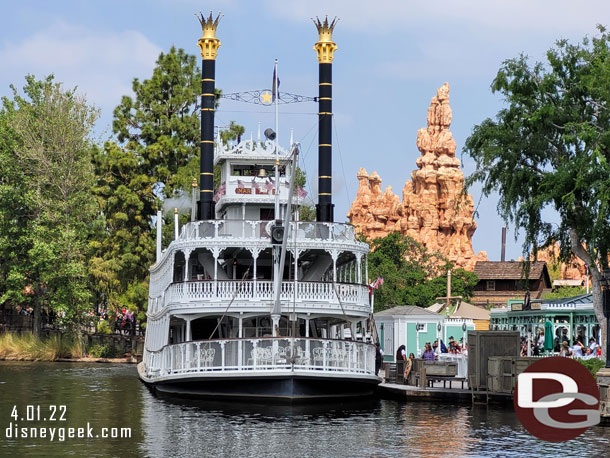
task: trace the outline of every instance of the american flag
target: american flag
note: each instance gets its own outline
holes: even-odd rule
[[[373,289],[377,289],[384,284],[384,280],[382,276],[379,276],[376,280],[371,283],[370,286]]]

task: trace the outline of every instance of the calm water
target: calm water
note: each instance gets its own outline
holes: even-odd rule
[[[494,408],[383,401],[376,401],[366,405],[318,405],[299,407],[271,407],[246,404],[225,404],[172,402],[154,397],[138,380],[134,366],[57,363],[0,363],[0,456],[23,457],[104,456],[137,457],[186,457],[213,456],[294,457],[437,456],[610,456],[610,428],[593,427],[581,438],[562,444],[551,444],[534,439],[521,427],[512,410]],[[54,439],[6,438],[14,405],[17,409],[19,427],[85,427],[89,421],[94,435],[104,428],[132,428],[132,437],[128,439],[76,438]],[[55,405],[66,405],[65,422],[45,420]],[[40,406],[40,421],[27,421],[27,405]],[[36,418],[38,414],[35,409],[29,412]],[[56,418],[63,412],[57,407]]]

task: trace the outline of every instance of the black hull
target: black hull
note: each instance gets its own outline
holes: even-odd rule
[[[328,377],[309,377],[294,375],[278,375],[274,376],[225,377],[221,378],[198,377],[146,384],[158,395],[173,397],[218,399],[239,401],[246,400],[259,400],[263,402],[292,403],[298,403],[314,401],[338,400],[368,397],[374,396],[378,381],[374,379],[363,379]]]

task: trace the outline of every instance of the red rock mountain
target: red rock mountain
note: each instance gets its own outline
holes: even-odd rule
[[[439,251],[458,266],[472,271],[477,260],[488,260],[485,251],[475,255],[472,246],[472,237],[476,229],[476,224],[473,218],[474,205],[472,195],[463,195],[464,176],[460,168],[460,160],[455,157],[456,143],[449,128],[452,120],[452,112],[449,102],[449,83],[444,83],[432,99],[427,116],[427,127],[417,131],[417,146],[422,155],[415,161],[418,168],[411,173],[411,179],[404,184],[402,202],[389,185],[382,193],[381,184],[382,180],[376,171],[369,175],[362,167],[358,173],[359,189],[347,216],[360,233],[371,239],[384,236],[396,231],[414,238],[432,251]]]

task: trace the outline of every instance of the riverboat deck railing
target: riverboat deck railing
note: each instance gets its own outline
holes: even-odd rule
[[[168,345],[157,351],[145,351],[144,359],[147,377],[153,378],[177,375],[192,375],[215,372],[230,373],[242,373],[252,371],[300,370],[333,373],[360,374],[374,375],[375,361],[375,347],[369,343],[326,339],[300,338],[244,338],[186,342],[184,343]]]
[[[165,298],[165,304],[176,303],[187,303],[191,301],[212,301],[216,300],[225,301],[234,299],[240,301],[270,301],[274,299],[273,280],[250,280],[246,281],[232,280],[217,281],[209,280],[200,281],[178,282],[170,285]],[[337,294],[343,304],[354,304],[368,306],[369,300],[368,285],[324,282],[306,282],[302,281],[296,282],[291,281],[281,283],[280,299],[284,301],[291,301],[295,298],[297,303],[308,303],[323,302],[327,304],[337,302]]]
[[[253,239],[270,238],[271,228],[275,223],[271,221],[229,220],[206,220],[187,223],[182,227],[179,238],[184,240],[193,239],[209,239],[228,238]],[[312,240],[354,242],[355,238],[354,225],[343,223],[299,222],[291,222],[289,226],[289,238],[296,225],[297,241]]]

